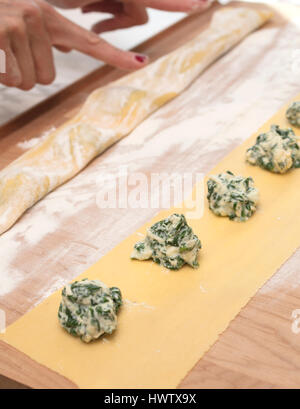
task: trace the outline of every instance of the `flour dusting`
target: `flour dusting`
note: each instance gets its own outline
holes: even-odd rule
[[[151,310],[155,310],[155,307],[147,304],[144,302],[139,303],[131,301],[127,299],[124,300],[124,305],[130,308],[139,307],[140,307]]]
[[[84,271],[113,247],[145,222],[150,220],[157,211],[152,209],[99,209],[96,204],[97,194],[119,176],[120,166],[128,165],[128,171],[149,173],[154,171],[171,173],[175,170],[179,172],[189,171],[206,173],[229,152],[247,138],[285,103],[300,92],[299,73],[291,69],[293,49],[300,49],[300,37],[298,28],[290,24],[282,27],[271,26],[267,29],[255,32],[236,48],[219,60],[201,75],[189,89],[148,118],[128,136],[98,158],[72,180],[51,193],[26,213],[14,227],[0,237],[0,297],[7,296],[22,285],[35,290],[22,295],[22,303],[29,309]],[[279,272],[262,291],[270,291],[271,285],[278,286],[286,277],[290,280],[297,267],[298,256],[280,276]],[[26,150],[38,141],[24,141],[20,148]],[[129,301],[124,304],[129,308],[135,307]],[[105,178],[109,172],[111,179]]]
[[[14,268],[12,261],[13,261],[18,251],[20,246],[20,242],[13,242],[0,240],[0,258],[1,262],[0,279],[0,296],[3,296],[13,291],[16,286],[19,285],[23,278],[22,272]]]
[[[42,134],[41,136],[32,138],[28,140],[23,141],[18,143],[17,146],[19,148],[26,151],[34,147],[39,143],[45,139],[47,135],[54,131],[56,127],[52,127],[52,128]]]
[[[31,138],[33,139],[22,141],[24,142],[19,142],[17,145],[20,149],[25,150],[27,150],[34,147],[35,146],[41,141],[41,137],[37,137],[35,138]]]

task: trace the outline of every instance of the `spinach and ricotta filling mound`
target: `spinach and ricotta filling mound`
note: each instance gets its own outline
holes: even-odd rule
[[[148,229],[145,239],[135,244],[131,258],[141,260],[147,260],[152,258],[154,262],[163,266],[171,270],[179,270],[184,264],[188,264],[194,268],[198,267],[198,252],[201,247],[201,243],[197,236],[194,234],[192,228],[188,225],[184,215],[174,214],[167,218],[156,223]]]
[[[117,328],[117,313],[122,304],[122,296],[120,290],[116,287],[109,288],[105,284],[98,280],[86,280],[79,281],[66,285],[62,292],[62,298],[58,314],[60,324],[71,334],[75,336],[80,337],[82,341],[87,342],[97,339],[104,334],[110,334]]]
[[[235,176],[232,172],[228,171],[224,173],[210,177],[207,183],[208,187],[208,193],[207,197],[209,202],[209,207],[212,211],[214,213],[219,216],[226,216],[235,221],[247,221],[252,216],[256,209],[259,199],[259,192],[254,186],[253,178],[249,177],[245,178],[241,176]]]
[[[257,138],[255,145],[248,149],[246,155],[246,159],[250,164],[259,166],[264,169],[274,173],[278,173],[282,174],[293,168],[300,168],[300,146],[294,133],[292,128],[282,129],[277,125],[272,125],[269,132],[260,134]]]
[[[293,102],[286,112],[286,116],[291,125],[298,127],[300,127],[300,101],[296,102]]]

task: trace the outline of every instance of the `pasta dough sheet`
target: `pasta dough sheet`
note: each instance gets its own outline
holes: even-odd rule
[[[10,228],[24,212],[51,191],[77,174],[94,158],[114,143],[127,135],[150,114],[182,92],[205,68],[269,19],[272,13],[268,10],[256,10],[245,7],[225,7],[215,12],[208,28],[182,47],[163,57],[146,67],[104,87],[96,90],[91,94],[77,115],[59,128],[51,132],[35,147],[27,152],[0,172],[0,235]]]
[[[276,175],[245,163],[245,150],[254,143],[257,132],[212,170],[210,175],[229,169],[236,174],[252,175],[261,193],[261,201],[258,211],[247,223],[238,223],[214,215],[209,209],[206,201],[204,214],[201,220],[187,220],[204,245],[199,257],[200,269],[185,267],[178,271],[169,272],[151,261],[134,261],[129,258],[134,244],[152,223],[177,211],[187,212],[185,208],[173,209],[160,213],[157,217],[123,242],[78,278],[100,279],[111,286],[120,287],[126,300],[119,316],[119,327],[113,335],[88,345],[70,335],[60,327],[57,317],[60,295],[60,290],[8,328],[2,339],[38,362],[65,376],[82,388],[174,388],[210,347],[255,293],[295,251],[299,244],[300,218],[299,212],[300,194],[300,170],[294,170],[284,175]],[[271,123],[288,126],[284,115],[286,106],[258,132],[268,130]]]

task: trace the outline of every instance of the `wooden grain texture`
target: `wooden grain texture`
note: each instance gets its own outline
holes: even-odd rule
[[[237,47],[210,67],[184,94],[157,112],[128,137],[107,151],[97,159],[75,179],[58,189],[26,213],[17,225],[0,238],[0,249],[16,246],[16,254],[4,261],[5,269],[17,276],[17,284],[12,290],[0,297],[0,307],[6,312],[8,323],[12,323],[52,292],[79,274],[156,213],[156,209],[98,209],[96,202],[100,187],[96,180],[105,172],[109,172],[117,179],[120,165],[128,166],[129,171],[138,171],[150,176],[152,172],[194,171],[207,173],[222,157],[250,135],[288,100],[300,92],[299,73],[292,67],[294,50],[300,49],[300,32],[290,19],[300,14],[297,8],[286,7],[276,9],[285,14],[285,18],[277,14],[273,21],[249,37]],[[298,251],[255,296],[230,325],[217,342],[181,383],[180,387],[205,388],[296,388],[300,386],[300,336],[291,331],[291,312],[300,307],[300,251]],[[51,128],[59,125],[74,114],[91,91],[122,75],[119,71],[105,66],[0,129],[0,169],[24,152],[20,142],[34,138]],[[77,387],[70,382],[0,342],[0,374],[31,387]],[[220,5],[215,5],[208,13],[189,17],[139,47],[139,51],[148,53],[154,59],[172,50],[205,28],[211,15]],[[55,228],[46,230],[41,218],[52,218]],[[38,230],[41,234],[35,240],[27,238]],[[76,210],[68,212],[63,210],[66,203]]]
[[[18,382],[18,388],[22,388],[26,385],[36,388],[45,388],[43,387],[51,388],[72,389],[76,388],[76,385],[62,376],[45,368],[45,370],[40,365],[12,347],[4,343],[0,343],[1,369],[3,368],[3,374],[9,379],[5,381],[8,386],[15,387],[14,382]]]

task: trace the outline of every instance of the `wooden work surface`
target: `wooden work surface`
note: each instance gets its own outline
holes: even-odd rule
[[[109,172],[114,179],[118,177],[120,166],[128,166],[128,172],[143,172],[148,175],[154,172],[207,172],[229,152],[252,134],[285,103],[300,92],[300,29],[293,20],[300,19],[300,9],[290,6],[277,8],[273,21],[253,34],[204,72],[188,90],[149,118],[130,135],[98,158],[77,177],[51,194],[26,213],[12,229],[0,237],[0,307],[6,312],[8,325],[15,321],[54,291],[86,269],[156,213],[158,209],[98,209],[97,198],[103,182],[101,175]],[[185,378],[180,387],[205,388],[295,388],[300,386],[300,337],[291,330],[291,311],[300,308],[300,251],[297,251],[264,286],[234,320],[218,341]],[[53,126],[57,126],[73,115],[91,91],[122,75],[119,71],[105,66],[0,129],[0,169],[22,154],[29,145],[23,142],[38,137]],[[4,343],[0,341],[0,374],[31,387],[77,387],[68,380],[40,365]],[[148,54],[154,59],[172,50],[191,38],[205,27],[211,14],[219,5],[215,6],[204,15],[191,16],[142,45],[138,50]],[[14,384],[0,376],[0,387],[10,387]]]

